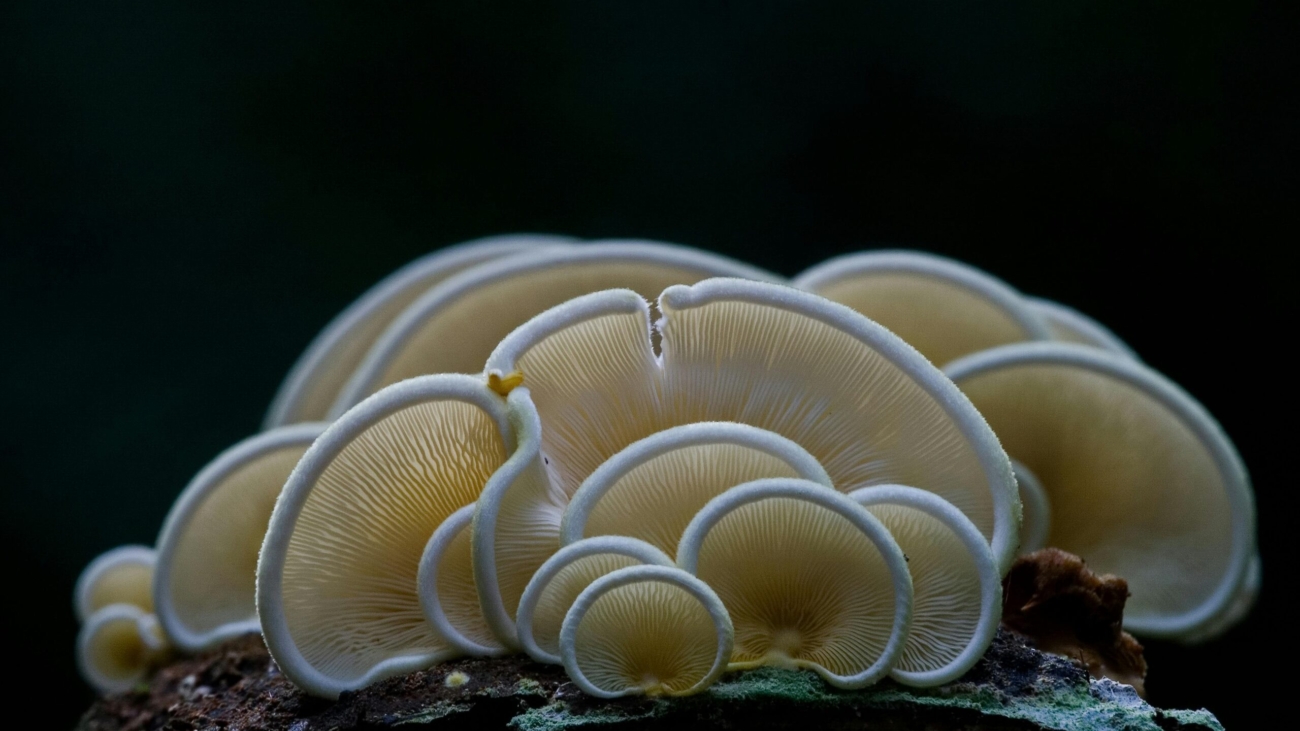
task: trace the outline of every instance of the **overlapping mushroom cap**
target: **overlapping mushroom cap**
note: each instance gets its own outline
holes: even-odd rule
[[[1011,456],[1028,467],[1050,499],[1051,521],[1046,543],[1083,557],[1095,570],[1125,577],[1132,594],[1125,609],[1125,627],[1147,635],[1192,638],[1228,611],[1241,591],[1254,550],[1254,508],[1248,478],[1237,452],[1212,417],[1182,389],[1136,361],[1091,347],[1058,343],[1009,345],[971,356],[948,366],[947,372],[967,394],[993,426]]]
[[[74,589],[74,610],[79,621],[86,622],[93,613],[102,608],[114,604],[129,604],[149,613],[153,611],[152,584],[157,555],[153,548],[139,545],[125,545],[110,550],[95,558],[80,574]]]
[[[1096,320],[1068,306],[1041,298],[1029,298],[1027,303],[1047,321],[1054,340],[1094,346],[1128,358],[1137,359],[1136,352],[1109,329]]]
[[[136,605],[117,603],[101,607],[91,614],[81,629],[77,641],[77,662],[82,677],[102,694],[125,691],[146,679],[149,671],[167,654],[169,647],[154,616]]]

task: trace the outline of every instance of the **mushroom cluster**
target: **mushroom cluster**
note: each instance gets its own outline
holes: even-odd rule
[[[956,262],[914,252],[873,252],[834,259],[791,281],[719,256],[645,240],[589,242],[546,236],[508,236],[471,242],[418,260],[380,283],[329,325],[289,374],[266,419],[267,431],[227,450],[196,476],[168,515],[149,575],[134,584],[92,564],[77,589],[90,617],[81,645],[83,671],[103,691],[137,682],[167,647],[196,652],[242,632],[260,631],[284,675],[311,694],[330,697],[455,657],[525,652],[539,662],[562,664],[578,688],[598,697],[695,694],[726,671],[769,665],[813,670],[835,687],[860,688],[888,675],[901,684],[930,687],[956,679],[977,661],[991,641],[1001,614],[1001,579],[1018,553],[1056,545],[1130,581],[1133,631],[1197,642],[1221,632],[1247,612],[1259,585],[1250,485],[1232,444],[1196,401],[1144,365],[1109,331],[1073,310],[1024,296],[988,275]]]

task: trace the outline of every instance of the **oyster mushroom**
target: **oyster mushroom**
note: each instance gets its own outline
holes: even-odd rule
[[[636,565],[674,566],[673,560],[662,551],[646,542],[625,536],[603,535],[574,542],[561,549],[545,562],[532,578],[522,594],[519,605],[517,627],[519,643],[529,655],[541,663],[561,664],[559,640],[564,617],[580,593],[596,579],[615,570]]]
[[[1054,340],[1094,346],[1135,360],[1139,358],[1133,349],[1106,327],[1092,318],[1072,308],[1050,300],[1032,297],[1027,299],[1029,305],[1047,321]]]
[[[937,493],[966,513],[990,541],[1001,567],[1009,566],[1018,543],[1019,505],[1010,463],[984,419],[947,378],[900,338],[848,308],[786,286],[731,279],[713,279],[691,286],[672,286],[660,296],[653,340],[649,304],[634,291],[612,290],[580,297],[537,316],[505,338],[487,362],[486,375],[492,383],[525,382],[539,418],[539,450],[544,465],[537,482],[500,482],[484,491],[474,523],[475,563],[486,615],[506,618],[493,628],[505,633],[515,590],[502,589],[496,573],[509,574],[520,591],[526,579],[558,546],[560,515],[578,487],[614,455],[646,436],[680,425],[708,421],[734,421],[774,432],[800,445],[822,465],[838,490],[846,492],[873,484],[906,483]],[[509,514],[485,512],[485,507],[510,504]],[[525,536],[534,548],[522,548]]]
[[[561,524],[561,543],[572,543],[586,536],[619,535],[641,538],[667,553],[675,552],[683,530],[706,503],[732,486],[764,477],[799,477],[833,488],[830,477],[814,457],[796,443],[772,432],[735,422],[702,422],[674,427],[634,442],[597,468],[574,493]]]
[[[532,234],[518,234],[488,237],[444,248],[410,262],[375,285],[330,322],[315,338],[291,369],[276,393],[262,426],[267,429],[287,424],[323,420],[351,374],[362,361],[368,349],[402,310],[432,286],[469,267],[544,247],[557,247],[577,241],[568,237]]]
[[[1040,482],[1029,468],[1013,459],[1012,464],[1018,487],[1018,492],[1022,506],[1021,543],[1019,551],[1021,555],[1029,554],[1046,547],[1051,524],[1051,506],[1050,501]]]
[[[1255,544],[1253,497],[1245,468],[1231,442],[1204,408],[1176,385],[1141,363],[1093,347],[1058,343],[1008,345],[973,355],[952,364],[946,370],[986,417],[1010,454],[1035,474],[1051,502],[1051,525],[1046,544],[1083,557],[1095,571],[1125,577],[1131,593],[1124,615],[1125,629],[1153,637],[1190,637],[1227,612],[1247,575]]]
[[[733,648],[733,628],[724,605],[708,585],[689,574],[674,567],[643,565],[620,569],[597,579],[580,594],[565,617],[559,642],[564,665],[572,681],[587,694],[605,699],[638,694],[684,696],[703,691],[724,672]]]
[[[168,655],[168,644],[154,616],[137,606],[129,604],[110,604],[96,610],[81,628],[77,640],[77,660],[81,675],[97,691],[105,694],[126,691],[147,679],[149,672]]]
[[[152,548],[140,545],[125,545],[110,550],[95,558],[81,573],[74,587],[74,609],[79,621],[84,622],[99,609],[112,604],[128,604],[138,607],[147,613],[153,612],[152,582],[157,553]]]
[[[473,503],[490,480],[507,479],[516,469],[515,439],[507,404],[478,377],[442,374],[407,380],[375,394],[329,427],[305,454],[287,482],[272,514],[257,569],[257,605],[266,643],[277,663],[293,682],[316,696],[331,697],[382,678],[417,670],[460,653],[425,620],[418,593],[418,567],[432,532],[458,510]]]
[[[845,305],[884,325],[936,364],[943,364],[967,354],[1006,343],[1050,339],[1051,332],[1046,321],[1024,298],[1007,284],[975,268],[947,258],[914,251],[874,251],[835,257],[806,271],[794,280],[794,285]]]
[[[417,573],[417,589],[425,618],[441,636],[463,654],[479,657],[491,657],[506,654],[510,648],[498,641],[483,616],[473,572],[470,531],[475,505],[468,505],[456,511],[435,530],[424,550]]]
[[[906,645],[912,613],[913,586],[906,559],[885,525],[851,498],[812,482],[788,478],[769,478],[740,485],[713,499],[687,526],[676,557],[678,565],[711,586],[729,611],[736,635],[729,670],[769,665],[812,669],[837,688],[860,688],[879,680],[893,665]]]
[[[716,275],[775,280],[775,275],[714,254],[678,246],[649,242],[593,242],[579,247],[551,248],[482,265],[455,276],[423,294],[398,316],[373,345],[330,411],[335,416],[381,387],[415,375],[446,372],[476,373],[499,340],[536,314],[579,295],[614,287],[628,287],[649,296],[672,284],[691,283]]]
[[[907,641],[890,674],[898,683],[927,688],[958,679],[984,655],[996,632],[1001,617],[1002,593],[1001,575],[985,540],[968,518],[946,501],[931,493],[906,486],[890,485],[865,488],[853,492],[849,497],[866,508],[885,525],[906,556],[913,587],[912,619]]]
[[[224,451],[195,476],[174,503],[160,532],[153,590],[155,611],[167,636],[182,651],[197,652],[244,633],[260,632],[255,603],[255,579],[257,560],[274,504],[287,478],[313,440],[321,434],[326,425],[315,423],[280,427],[245,440]]]

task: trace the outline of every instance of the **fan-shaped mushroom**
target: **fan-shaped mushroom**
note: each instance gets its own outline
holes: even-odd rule
[[[128,604],[138,607],[147,613],[153,612],[152,582],[156,558],[155,549],[140,545],[125,545],[110,550],[96,557],[81,573],[74,587],[74,609],[79,621],[84,622],[98,609],[113,604]]]
[[[683,247],[649,242],[594,242],[578,247],[548,249],[479,266],[451,278],[424,294],[397,317],[369,351],[330,412],[337,415],[380,387],[415,375],[444,372],[476,373],[501,338],[536,314],[579,295],[614,287],[628,287],[649,296],[672,284],[691,283],[716,275],[775,280],[776,276],[718,255]]]
[[[486,262],[545,247],[556,247],[576,241],[568,237],[531,234],[517,234],[488,237],[444,248],[410,262],[375,285],[331,321],[315,338],[291,369],[276,394],[263,423],[263,428],[268,429],[287,424],[324,420],[350,375],[362,361],[367,351],[388,325],[418,296],[441,281],[467,268]]]
[[[736,635],[730,670],[772,665],[813,669],[835,687],[860,688],[875,682],[891,668],[906,644],[912,613],[913,588],[905,557],[885,526],[867,510],[843,494],[804,480],[772,477],[738,486],[711,500],[684,531],[676,563],[712,587],[729,611]]]
[[[947,371],[989,421],[1010,454],[1033,471],[1051,501],[1051,526],[1047,543],[1085,558],[1094,570],[1124,577],[1132,594],[1125,609],[1125,628],[1151,636],[1188,636],[1210,624],[1228,609],[1245,577],[1254,546],[1254,506],[1248,478],[1235,448],[1205,409],[1172,382],[1138,362],[1091,347],[1057,342],[1006,346],[970,356],[950,365]]]
[[[1020,341],[1050,339],[1051,332],[1040,314],[1007,284],[975,268],[947,258],[914,251],[875,251],[838,256],[811,268],[795,279],[793,285],[844,304],[889,328],[933,362],[940,365],[964,355],[998,345]]]
[[[1042,298],[1028,298],[1028,304],[1045,319],[1055,340],[1099,347],[1113,353],[1131,358],[1139,359],[1133,349],[1106,327],[1092,318],[1068,306]]]
[[[871,511],[889,531],[905,555],[913,586],[912,621],[907,641],[890,675],[901,684],[924,687],[940,685],[959,678],[981,658],[993,639],[1001,617],[1001,576],[988,546],[977,529],[961,512],[935,494],[905,486],[891,485],[859,489],[848,496]]]
[[[561,525],[561,543],[572,543],[586,536],[621,535],[643,539],[666,553],[675,553],[682,532],[703,505],[730,487],[764,477],[798,477],[833,487],[829,476],[814,457],[794,442],[770,431],[734,422],[703,422],[670,428],[629,445],[595,470],[574,493]]]
[[[560,549],[538,569],[522,594],[517,613],[519,643],[529,655],[540,662],[561,664],[559,637],[565,615],[583,589],[599,577],[618,569],[640,564],[674,566],[672,559],[662,551],[646,542],[625,536],[603,535],[575,542]]]
[[[415,670],[459,653],[424,620],[417,589],[418,566],[431,533],[457,510],[474,502],[489,480],[506,479],[519,462],[536,458],[518,454],[505,403],[477,377],[446,374],[411,379],[377,393],[330,426],[307,451],[287,482],[272,515],[258,565],[257,604],[267,646],[290,680],[315,695],[333,697],[378,679]]]
[[[190,482],[173,505],[160,533],[153,591],[155,611],[168,637],[181,651],[196,652],[241,634],[260,631],[255,604],[255,579],[257,559],[274,504],[293,468],[316,437],[325,429],[325,424],[301,424],[271,430],[233,445],[202,469]]]
[[[468,505],[456,511],[437,528],[426,546],[419,565],[417,584],[421,604],[425,617],[440,635],[461,652],[470,656],[487,657],[503,655],[510,649],[495,638],[491,628],[484,619],[474,577],[469,531],[476,505]]]
[[[637,694],[683,696],[704,690],[725,671],[732,650],[733,629],[725,608],[710,586],[675,567],[643,565],[620,569],[597,579],[580,594],[564,620],[559,644],[564,665],[574,684],[595,697],[613,698]]]
[[[110,604],[96,610],[82,627],[77,640],[77,657],[79,669],[84,679],[101,694],[126,691],[147,678],[150,670],[168,654],[168,645],[154,616],[138,607],[130,604]]]

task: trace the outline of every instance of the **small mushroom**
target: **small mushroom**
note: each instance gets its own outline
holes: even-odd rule
[[[625,536],[603,535],[575,542],[562,548],[543,564],[530,581],[521,597],[517,614],[517,627],[519,643],[528,654],[539,662],[561,664],[559,638],[564,617],[580,593],[597,578],[618,569],[641,564],[674,566],[673,560],[661,550],[643,541]]]
[[[732,671],[766,665],[812,669],[838,688],[860,688],[879,680],[893,666],[906,646],[912,614],[913,586],[906,559],[888,529],[867,510],[848,497],[816,483],[790,478],[769,478],[737,486],[710,501],[685,530],[677,555],[677,564],[712,587],[725,604],[734,625],[735,646],[729,667]]]
[[[81,573],[74,588],[74,609],[79,622],[85,622],[95,611],[112,604],[127,604],[135,606],[148,613],[153,611],[152,583],[157,554],[152,548],[140,545],[125,545],[110,550],[95,558]]]
[[[1041,483],[1029,468],[1013,459],[1012,463],[1013,471],[1016,477],[1022,509],[1021,542],[1019,553],[1023,555],[1032,553],[1046,547],[1051,524],[1051,503]]]
[[[915,251],[874,251],[839,256],[809,269],[794,280],[794,285],[848,306],[890,329],[936,364],[943,364],[967,354],[1010,342],[1051,339],[1051,332],[1046,321],[1021,295],[1005,283],[977,269],[950,259]]]
[[[1029,305],[1041,315],[1047,322],[1054,340],[1098,347],[1116,354],[1137,360],[1138,357],[1133,349],[1106,327],[1094,319],[1070,307],[1047,299],[1031,297],[1027,299]]]
[[[478,377],[442,374],[407,380],[375,394],[329,427],[312,445],[289,478],[272,514],[257,569],[257,606],[267,646],[289,680],[316,696],[331,697],[384,678],[421,669],[460,652],[425,620],[418,593],[418,567],[431,533],[456,511],[475,502],[487,483],[507,468],[516,443],[505,403]]]
[[[149,674],[168,654],[168,645],[155,616],[133,604],[110,604],[96,610],[87,620],[81,629],[77,639],[77,659],[81,675],[97,691],[104,694],[126,691],[145,680]]]
[[[1249,479],[1235,448],[1206,410],[1179,387],[1141,363],[1093,347],[1061,343],[1007,345],[970,356],[948,366],[947,371],[989,421],[1009,453],[1036,476],[1051,502],[1051,526],[1046,543],[1084,558],[1095,571],[1124,577],[1132,594],[1124,614],[1125,629],[1149,636],[1183,638],[1196,634],[1228,611],[1247,575],[1255,544],[1255,513]]]
[[[255,579],[257,560],[274,504],[290,473],[314,439],[324,431],[326,424],[313,423],[276,428],[240,442],[219,455],[193,478],[173,505],[160,532],[153,590],[155,611],[166,634],[180,650],[197,652],[244,633],[260,632],[255,603]]]
[[[884,524],[906,556],[913,587],[912,622],[907,641],[890,674],[897,682],[918,687],[932,687],[955,680],[968,670],[984,655],[996,632],[1001,618],[1002,580],[989,547],[975,526],[956,508],[932,493],[906,486],[890,485],[862,488],[849,496],[867,509]]]
[[[722,601],[704,582],[674,567],[644,565],[622,568],[597,579],[580,594],[564,618],[559,644],[564,665],[573,683],[588,694],[602,698],[616,698],[630,695],[683,696],[697,693],[710,686],[726,669],[733,645],[733,627]]]
[[[263,423],[264,429],[295,423],[323,420],[349,377],[362,361],[368,349],[402,310],[429,288],[465,269],[488,261],[501,259],[544,247],[559,247],[576,241],[568,237],[531,234],[518,234],[488,237],[444,248],[414,260],[376,284],[331,321],[315,338],[291,369],[276,394]]]
[[[721,256],[689,248],[651,242],[610,242],[593,242],[579,247],[552,248],[473,267],[429,290],[403,311],[377,340],[340,395],[331,412],[335,416],[385,385],[416,375],[447,372],[476,373],[501,338],[538,313],[580,295],[613,287],[627,287],[650,296],[671,284],[692,283],[715,275],[774,280],[777,276]]]
[[[437,528],[426,546],[419,565],[417,584],[421,604],[425,617],[440,635],[463,654],[478,657],[493,657],[505,654],[510,649],[495,638],[491,628],[484,619],[474,577],[470,539],[475,505],[468,505],[456,511]]]
[[[619,535],[641,538],[667,553],[675,552],[683,530],[708,501],[735,485],[766,477],[799,477],[833,488],[830,477],[816,459],[796,443],[772,432],[735,422],[704,422],[674,427],[634,442],[596,469],[574,493],[561,525],[561,543],[572,543],[586,536]]]

